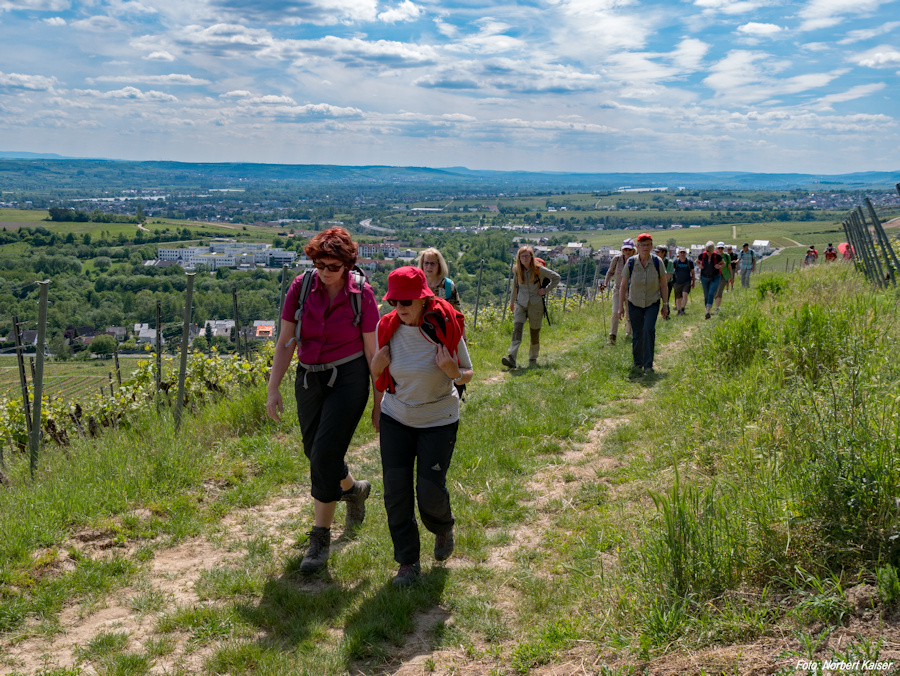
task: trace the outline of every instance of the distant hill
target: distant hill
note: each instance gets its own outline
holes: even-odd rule
[[[328,184],[373,185],[389,183],[450,185],[508,192],[531,191],[613,191],[623,188],[639,189],[643,188],[745,190],[836,189],[892,189],[900,180],[900,171],[855,173],[838,175],[816,174],[730,172],[594,173],[503,171],[470,170],[464,167],[440,168],[377,166],[300,165],[245,163],[197,163],[64,158],[60,156],[0,151],[0,188],[16,187],[18,177],[26,175],[65,184],[70,188],[82,180],[103,180],[108,187],[141,187],[145,185],[188,185],[202,180],[204,184],[245,180],[265,180]]]

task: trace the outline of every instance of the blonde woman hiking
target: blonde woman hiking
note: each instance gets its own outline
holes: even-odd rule
[[[436,297],[448,301],[454,309],[461,312],[461,307],[457,290],[455,284],[449,277],[449,269],[445,259],[438,249],[432,247],[422,251],[418,258],[418,267],[425,272],[428,286]]]
[[[544,311],[544,297],[558,285],[561,279],[559,274],[537,263],[532,247],[524,246],[518,250],[513,270],[513,286],[510,307],[513,316],[514,328],[508,356],[502,358],[502,364],[512,369],[517,367],[516,357],[523,337],[523,331],[526,320],[529,322],[530,334],[529,365],[535,365],[539,354],[539,337]]]

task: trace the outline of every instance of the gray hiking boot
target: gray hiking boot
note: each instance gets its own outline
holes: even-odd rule
[[[311,574],[325,567],[330,553],[330,529],[321,527],[313,527],[309,534],[309,544],[308,549],[302,560],[300,567],[300,572],[306,574]]]
[[[453,530],[451,529],[442,534],[435,535],[434,556],[437,561],[445,561],[452,555],[455,545]]]
[[[419,561],[411,564],[404,564],[400,565],[398,572],[392,580],[392,586],[396,588],[406,588],[411,586],[420,578],[421,571]]]
[[[516,362],[514,358],[510,356],[506,356],[501,359],[501,363],[505,366],[511,369],[516,369]]]
[[[340,500],[347,503],[347,510],[345,522],[345,528],[350,529],[357,528],[363,523],[366,513],[365,502],[369,496],[371,489],[371,485],[369,481],[354,481],[354,487],[347,492],[343,493]]]

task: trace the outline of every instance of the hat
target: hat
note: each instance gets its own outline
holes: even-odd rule
[[[623,241],[622,248],[623,249],[627,248],[634,249],[636,248],[634,240],[632,238],[628,238]]]
[[[687,249],[686,249],[682,247],[678,247],[677,252],[677,254],[683,253],[687,253]]]
[[[725,246],[724,242],[721,241],[716,244],[716,248],[720,248],[718,247],[724,248]]]
[[[640,242],[644,240],[650,240],[652,243],[652,237],[650,234],[646,233],[640,233],[636,239],[636,241]]]
[[[435,296],[428,286],[424,271],[417,267],[403,266],[390,272],[388,276],[388,292],[383,296],[383,300],[412,300]]]

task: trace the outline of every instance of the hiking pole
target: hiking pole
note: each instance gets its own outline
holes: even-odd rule
[[[552,326],[549,314],[546,303],[546,294],[541,296],[543,307],[543,315],[547,320],[548,326]],[[547,289],[545,288],[550,284],[550,280],[545,278],[541,283],[541,288]]]

